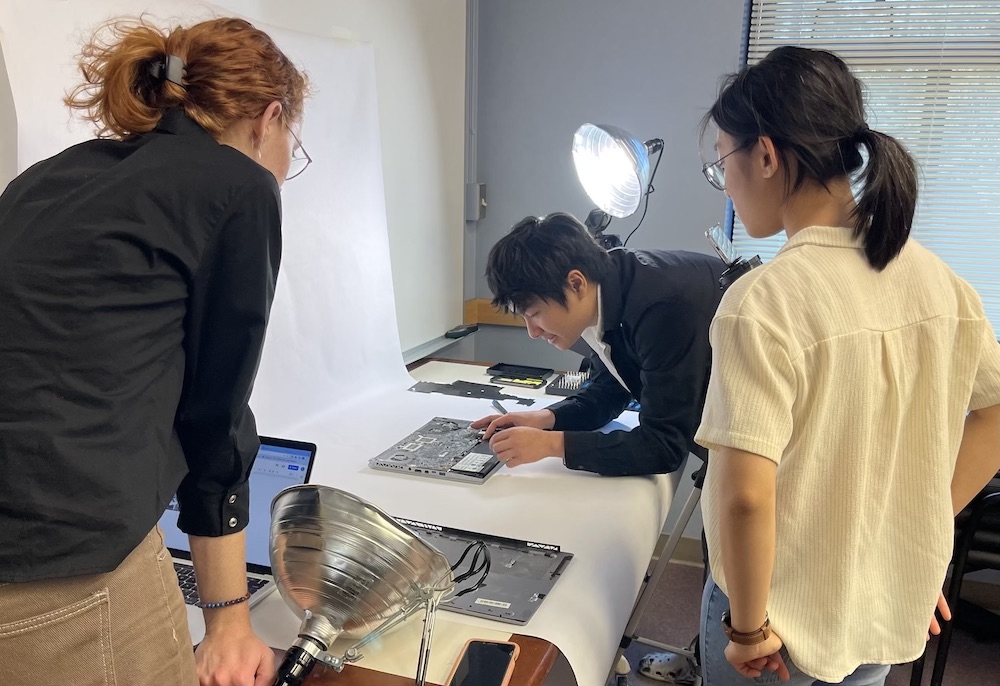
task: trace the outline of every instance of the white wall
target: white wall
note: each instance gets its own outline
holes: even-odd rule
[[[467,269],[475,274],[477,297],[490,297],[483,275],[489,249],[524,215],[568,210],[583,220],[593,205],[579,184],[570,154],[573,132],[583,122],[616,124],[642,138],[662,137],[666,143],[645,220],[628,247],[711,251],[703,231],[725,217],[725,197],[704,182],[697,135],[699,121],[715,99],[720,77],[738,68],[744,3],[733,0],[615,0],[480,0],[478,11],[478,121],[477,180],[486,184],[489,207],[474,229],[475,245]],[[469,343],[447,353],[450,358],[471,354],[472,359],[570,367],[570,360],[560,365],[538,341],[530,341],[523,331],[484,326]],[[691,466],[687,467],[667,523],[671,528],[691,488]],[[639,214],[612,223],[611,230],[624,238],[638,221]],[[686,537],[700,536],[701,520],[697,513],[686,529]]]
[[[17,166],[17,121],[3,52],[0,48],[0,190],[16,176]]]
[[[488,251],[524,215],[566,211],[584,219],[594,206],[584,192],[572,164],[571,147],[574,130],[585,122],[619,125],[642,139],[662,137],[665,146],[644,222],[628,247],[691,250],[712,253],[703,231],[725,218],[725,196],[710,186],[702,176],[697,126],[716,97],[720,76],[738,69],[744,4],[735,0],[615,0],[502,0],[480,0],[478,16],[478,181],[486,184],[489,207],[476,227],[477,296],[490,295],[483,276]],[[610,232],[625,236],[639,221],[640,213],[611,223]]]
[[[17,115],[14,111],[14,101],[10,91],[10,82],[7,78],[7,69],[2,50],[0,50],[0,188],[5,188],[10,181],[17,175]]]

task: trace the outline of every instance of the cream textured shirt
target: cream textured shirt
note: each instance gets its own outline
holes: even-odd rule
[[[719,542],[717,499],[721,488],[711,467],[721,445],[761,455],[777,463],[776,555],[768,608],[772,626],[785,643],[793,662],[805,673],[823,681],[838,682],[862,664],[905,663],[918,657],[925,647],[925,636],[952,552],[953,526],[950,486],[967,410],[1000,404],[1000,348],[976,293],[935,256],[912,239],[882,273],[871,270],[849,228],[809,227],[792,236],[773,261],[743,276],[726,293],[711,327],[713,369],[702,423],[695,440],[711,449],[702,505],[713,576],[724,592],[727,588]]]

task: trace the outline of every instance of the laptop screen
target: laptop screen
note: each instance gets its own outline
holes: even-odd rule
[[[252,571],[266,573],[270,572],[269,551],[270,506],[273,499],[279,492],[291,486],[305,483],[311,470],[315,447],[311,444],[277,440],[261,437],[261,444],[250,475],[250,519],[245,531],[247,561]],[[179,510],[175,495],[158,522],[163,532],[167,547],[180,557],[190,558],[189,539],[177,526]]]

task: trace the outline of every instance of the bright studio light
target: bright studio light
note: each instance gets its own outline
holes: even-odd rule
[[[634,213],[647,192],[650,181],[650,155],[662,148],[662,140],[656,139],[644,143],[620,128],[608,125],[596,125],[587,123],[581,126],[574,135],[573,158],[582,185],[593,202],[602,210],[613,217],[624,218]]]

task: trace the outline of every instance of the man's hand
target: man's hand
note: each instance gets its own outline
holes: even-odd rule
[[[275,658],[273,651],[254,634],[248,623],[234,623],[210,631],[199,645],[195,654],[198,678],[201,686],[270,686],[276,677]]]
[[[949,622],[952,618],[951,611],[943,592],[940,592],[937,604],[937,609],[943,619]],[[931,635],[939,635],[941,632],[941,627],[938,621],[937,616],[932,614],[927,640],[929,641]]]
[[[496,433],[490,441],[490,446],[499,460],[509,467],[513,467],[538,461],[547,457],[563,457],[564,445],[562,432],[549,431],[525,426],[512,426]]]
[[[485,428],[484,440],[490,440],[499,429],[504,428],[520,426],[544,430],[553,429],[555,422],[555,417],[553,412],[547,409],[534,411],[511,413],[504,415],[491,415],[478,420],[471,424],[471,429],[480,429]]]
[[[730,642],[725,650],[726,660],[743,676],[749,678],[757,678],[765,671],[776,672],[782,681],[790,680],[790,674],[779,652],[784,642],[772,631],[770,637],[764,642],[751,646],[747,646]]]

